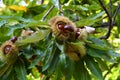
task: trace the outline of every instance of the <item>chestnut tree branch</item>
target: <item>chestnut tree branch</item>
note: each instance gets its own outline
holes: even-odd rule
[[[59,6],[58,4],[59,8],[59,14],[62,16],[64,16],[63,11],[62,9],[60,0],[58,0],[59,2]]]
[[[103,22],[105,23],[98,23],[98,25],[94,26],[99,28],[100,27],[105,28],[109,26],[109,23],[107,22]],[[115,22],[111,25],[113,26],[116,26],[117,24]]]
[[[108,72],[104,75],[104,79],[105,79],[107,75],[111,72],[112,68],[114,68],[114,67],[119,65],[120,59],[119,60],[118,58],[117,63],[112,63],[114,64],[110,65],[109,71],[106,71]]]
[[[109,8],[110,11],[110,13],[111,19],[113,14],[112,9],[113,9],[112,6],[112,0],[110,0],[109,4],[110,10]]]
[[[42,18],[41,20],[44,21],[49,14],[53,9],[55,6],[54,5],[50,7],[50,8]]]
[[[112,24],[113,24],[112,20],[112,16],[108,11],[103,3],[103,1],[102,0],[98,0],[102,8],[103,8],[107,15],[109,20],[109,24],[108,31],[106,35],[101,37],[101,39],[108,39],[110,35],[112,28]],[[110,6],[112,6],[111,4],[113,4],[111,2],[113,1],[110,1]],[[111,7],[111,8],[112,8],[113,7]],[[112,12],[112,11],[111,10],[111,12]]]
[[[109,69],[110,71],[106,71],[108,72],[104,75],[104,79],[105,79],[107,75],[111,72],[111,69],[118,65],[118,63],[115,63],[111,65]]]
[[[115,23],[115,20],[117,15],[120,8],[120,3],[118,3],[118,6],[115,11],[113,17],[113,23]]]
[[[101,6],[105,11],[109,19],[111,19],[111,17],[108,11],[103,3],[103,0],[98,0]]]

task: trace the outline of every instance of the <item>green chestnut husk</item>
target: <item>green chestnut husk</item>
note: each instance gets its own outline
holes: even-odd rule
[[[18,55],[18,49],[14,44],[12,41],[7,41],[3,43],[0,48],[0,61],[2,66],[0,66],[0,77],[4,75],[5,73],[6,75],[7,76],[10,71],[9,68],[10,70],[16,60]]]
[[[86,55],[86,52],[85,43],[80,41],[78,42],[66,42],[64,46],[64,52],[71,60],[76,61],[80,60],[81,59]]]

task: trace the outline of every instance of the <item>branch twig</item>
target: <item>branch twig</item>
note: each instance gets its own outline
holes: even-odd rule
[[[111,17],[108,11],[102,1],[103,0],[99,0],[99,2],[101,6],[105,11],[109,19],[111,19]]]
[[[118,3],[118,5],[117,9],[116,9],[114,14],[113,17],[113,23],[115,23],[115,19],[120,8],[120,3]]]
[[[107,75],[111,72],[111,69],[118,65],[118,63],[115,63],[111,65],[109,69],[110,71],[109,71],[104,75],[104,79],[105,79]]]
[[[108,74],[109,74],[112,68],[114,68],[114,67],[119,65],[120,59],[119,60],[118,58],[117,63],[113,63],[110,67],[109,69],[110,71],[106,71],[108,72],[104,75],[104,80]]]
[[[51,6],[50,8],[42,18],[41,20],[44,21],[48,15],[53,9],[55,6]]]
[[[99,2],[101,6],[105,11],[109,19],[109,24],[108,31],[106,35],[101,37],[101,39],[105,39],[109,38],[112,28],[112,23],[113,25],[112,18],[112,17],[109,13],[102,1],[103,0],[99,0]],[[110,2],[110,4],[111,4],[111,3]]]
[[[113,12],[112,14],[112,0],[110,0],[109,4],[110,10],[109,8],[110,11],[110,15],[112,19]]]
[[[61,16],[64,16],[62,9],[60,0],[58,0],[59,2],[59,12]]]
[[[104,28],[109,26],[109,23],[107,22],[103,22],[105,23],[97,23],[99,24],[94,27],[100,27]],[[117,24],[115,22],[111,25],[113,26],[116,26]]]

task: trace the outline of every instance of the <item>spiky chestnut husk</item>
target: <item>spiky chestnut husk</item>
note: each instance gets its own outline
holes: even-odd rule
[[[85,42],[87,40],[88,34],[85,28],[82,29],[78,28],[77,27],[76,38],[76,39],[80,41],[84,41]]]
[[[69,58],[74,61],[77,61],[84,57],[86,54],[86,50],[84,44],[84,42],[75,43],[73,42],[69,42],[65,43],[64,47],[64,51]]]
[[[49,22],[52,27],[52,31],[54,35],[58,40],[62,41],[71,40],[69,41],[74,41],[75,40],[75,36],[76,34],[75,33],[77,29],[76,30],[76,25],[70,20],[66,17],[60,16],[56,16],[54,17],[49,21],[51,22]]]
[[[3,65],[0,69],[0,78],[5,72],[9,71],[9,69],[13,64],[16,60],[18,55],[18,49],[10,39],[9,41],[7,41],[4,43],[3,44],[0,48],[0,61],[4,63],[5,63],[4,66]]]
[[[18,49],[14,44],[12,41],[7,41],[4,43],[3,44],[0,48],[0,53],[1,51],[0,56],[1,54],[0,58],[1,60],[8,61],[10,60],[13,61],[12,59],[16,59],[16,58],[18,55]]]
[[[84,41],[86,41],[88,35],[86,29],[82,28],[84,29],[80,28],[76,28],[76,26],[72,21],[65,17],[61,16],[57,16],[53,17],[50,21],[50,25],[52,26],[52,31],[54,35],[57,39],[58,42],[63,42],[64,46],[64,51],[67,56],[72,60],[77,61],[81,59],[85,54],[86,56],[86,50],[84,44],[85,44]],[[72,43],[76,41],[79,41],[80,43],[81,44],[74,43]]]

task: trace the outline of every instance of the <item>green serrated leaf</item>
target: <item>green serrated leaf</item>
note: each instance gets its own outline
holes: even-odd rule
[[[95,3],[96,4],[89,5],[88,8],[90,10],[99,10],[101,7]]]
[[[15,3],[17,1],[9,0],[10,1],[5,0],[3,1],[5,5],[11,5]]]
[[[88,46],[95,49],[104,50],[109,50],[110,49],[102,40],[95,38],[89,38],[88,40],[92,41],[90,42],[92,43],[87,43],[87,47]]]
[[[46,9],[47,8],[46,5],[42,4],[40,5],[31,5],[31,8],[29,5],[28,7],[30,11],[35,13],[36,14],[42,14]],[[31,4],[31,3],[30,2],[30,4]]]
[[[1,27],[0,30],[0,36],[4,36],[2,35],[8,36],[9,33],[10,35],[10,28],[6,27]]]
[[[82,60],[74,63],[74,67],[73,76],[75,80],[91,80],[91,78],[89,74],[84,65],[83,61]]]
[[[34,28],[38,27],[45,28],[50,28],[50,25],[49,27],[47,22],[38,21],[34,21],[34,22],[27,23],[25,26],[25,28]]]
[[[95,57],[103,58],[105,60],[110,62],[114,62],[115,63],[116,62],[112,56],[107,54],[107,51],[95,49],[89,48],[87,48],[87,51],[88,55]]]
[[[49,75],[53,73],[56,69],[57,63],[58,65],[59,58],[60,50],[57,48],[55,52],[55,54],[53,59],[49,68]]]
[[[28,6],[28,8],[30,8],[36,6],[36,0],[34,0],[30,2]]]
[[[104,12],[106,11],[103,11],[97,14],[93,15],[94,16],[90,18],[95,19],[96,19],[106,13]]]
[[[112,50],[108,50],[107,53],[109,55],[113,57],[120,57],[120,54],[119,54]]]
[[[0,77],[4,76],[5,74],[7,78],[8,74],[7,76],[6,73],[8,70],[9,69],[10,71],[10,65],[12,64],[8,63],[7,65],[5,61],[4,63],[6,64],[2,64],[0,70]]]
[[[88,11],[88,8],[84,6],[78,5],[71,5],[67,6],[63,6],[63,8],[68,9],[74,8],[72,9],[76,10],[83,11]]]
[[[1,68],[7,63],[0,60],[0,68]]]
[[[62,76],[63,77],[60,67],[59,66],[61,65],[58,65],[55,71],[55,77],[52,78],[55,78],[51,80],[61,80]],[[59,64],[59,63],[58,62],[58,64]],[[70,79],[69,78],[69,80],[70,80]]]
[[[83,26],[87,26],[91,25],[97,21],[89,18],[86,19],[83,19],[79,21],[75,22],[77,26],[78,27]]]
[[[0,18],[8,20],[10,19],[11,21],[12,19],[15,20],[26,22],[31,22],[35,20],[30,19],[26,19],[22,17],[16,16],[6,16],[2,15],[4,16],[0,16]]]
[[[26,72],[25,65],[22,61],[18,60],[16,63],[15,68],[14,68],[16,72],[18,80],[27,80],[26,76]]]
[[[50,32],[49,30],[41,30],[37,32],[30,36],[28,36],[25,38],[21,40],[18,40],[15,44],[18,46],[24,45],[37,42],[45,38]]]
[[[18,80],[16,76],[17,75],[13,73],[15,73],[15,70],[13,68],[7,78],[6,77],[5,75],[4,77],[5,79],[2,80]]]
[[[52,47],[51,55],[49,56],[48,60],[44,66],[43,67],[43,71],[48,70],[49,75],[51,75],[54,71],[56,68],[57,62],[58,64],[59,58],[60,50],[56,47],[55,42]]]
[[[96,44],[95,44],[89,43],[91,44],[87,44],[88,46],[95,49],[104,50],[108,50],[111,49],[107,47],[109,46],[104,46]]]
[[[108,70],[109,72],[109,69],[105,61],[99,58],[95,58],[95,59],[99,65],[102,71]]]
[[[7,21],[5,20],[1,20],[0,23],[0,27],[7,23]]]
[[[60,69],[62,73],[65,78],[65,80],[71,80],[73,74],[74,68],[74,66],[73,61],[72,61],[68,58],[67,58],[65,54],[61,54],[60,56],[60,60],[58,64],[58,66]]]
[[[55,49],[53,44],[52,43],[49,47],[48,45],[48,48],[49,50],[50,48],[50,52],[48,52],[48,49],[47,52],[46,53],[50,53],[50,55],[48,55],[48,58],[45,63],[43,67],[43,71],[47,70],[49,67],[55,54],[56,47]]]
[[[16,36],[20,36],[22,31],[22,29],[15,29],[13,33],[15,37]]]
[[[99,19],[97,18],[101,16],[106,12],[102,11],[104,12],[100,12],[99,14],[93,15],[85,19],[83,19],[79,21],[75,22],[77,26],[77,27],[84,26],[88,26],[94,24],[94,23],[99,21],[100,20],[102,19],[100,17]]]
[[[79,5],[79,8],[83,10],[84,11],[88,11],[88,8],[84,6]],[[75,6],[76,6],[76,5],[75,4]]]
[[[13,66],[9,66],[6,71],[2,76],[0,76],[0,78],[1,80],[11,80],[9,79],[10,77],[9,76],[10,76],[12,71],[13,71]],[[4,68],[1,68],[3,70],[3,73],[6,68],[5,67],[7,67],[7,66],[4,66]],[[14,74],[12,76],[14,76]],[[0,70],[1,71],[1,70]],[[1,73],[1,72],[0,73]]]
[[[34,67],[36,66],[34,65],[37,65],[41,58],[39,57],[41,56],[37,56],[31,63],[29,67],[28,68],[30,69]]]
[[[90,70],[99,80],[103,80],[102,72],[99,66],[98,65],[97,61],[96,63],[95,61],[92,57],[88,56],[85,58],[85,61],[87,66]]]

